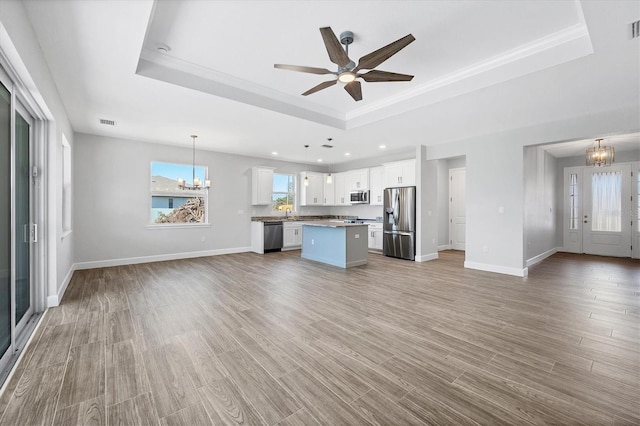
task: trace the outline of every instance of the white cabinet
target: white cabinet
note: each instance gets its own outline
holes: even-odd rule
[[[413,186],[416,186],[415,173],[415,167],[416,163],[415,160],[409,160],[390,163],[384,163],[384,188],[392,187]]]
[[[384,168],[381,166],[369,168],[369,175],[370,197],[370,205],[383,205],[383,174]]]
[[[349,176],[350,183],[349,187],[349,191],[356,190],[365,190],[369,188],[369,169],[358,169],[356,170],[352,170],[348,172]]]
[[[272,199],[273,179],[273,168],[258,166],[252,167],[252,205],[269,205],[273,203]]]
[[[284,222],[283,227],[283,249],[288,249],[297,248],[301,246],[302,240],[302,224],[293,222],[289,223]]]
[[[331,176],[331,183],[327,183],[327,178],[328,174],[323,174],[323,205],[330,206],[335,205],[335,195],[334,178],[335,180],[333,173]]]
[[[322,173],[306,172],[300,172],[300,205],[305,206],[322,205],[324,200],[323,197],[323,183],[324,177]],[[305,178],[307,179],[309,185],[305,185]]]
[[[344,172],[340,173],[333,173],[334,182],[335,196],[334,205],[341,206],[350,206],[349,185],[350,185],[349,176],[348,172]]]
[[[374,224],[369,224],[368,228],[369,232],[368,243],[368,249],[378,250],[382,251],[383,247],[383,227],[382,223],[378,223]]]

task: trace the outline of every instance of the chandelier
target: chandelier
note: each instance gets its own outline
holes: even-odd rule
[[[203,189],[202,183],[200,179],[196,178],[196,174],[195,169],[196,169],[195,162],[195,141],[198,135],[191,135],[192,141],[193,150],[192,157],[192,184],[190,185],[185,182],[185,179],[181,178],[178,179],[178,188],[185,190],[199,190]],[[204,189],[209,189],[211,185],[211,181],[205,178],[204,185]]]
[[[598,167],[603,166],[607,166],[611,165],[614,161],[614,148],[611,146],[601,146],[601,142],[605,139],[600,138],[596,139],[597,147],[591,147],[587,149],[586,154],[586,166],[594,166]]]

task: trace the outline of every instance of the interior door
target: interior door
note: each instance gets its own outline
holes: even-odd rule
[[[631,257],[631,164],[622,164],[599,168],[583,168],[583,179],[584,189],[583,194],[582,225],[583,253],[590,254],[619,257]]]
[[[465,250],[466,216],[465,185],[465,178],[466,172],[465,168],[459,168],[455,169],[450,169],[449,174],[450,179],[449,190],[450,206],[449,211],[450,227],[449,225],[450,247],[456,250]]]

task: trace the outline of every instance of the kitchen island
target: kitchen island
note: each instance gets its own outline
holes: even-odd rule
[[[334,221],[322,220],[321,221],[303,222],[301,257],[343,268],[347,268],[366,264],[368,253],[368,225],[361,223],[346,223]]]

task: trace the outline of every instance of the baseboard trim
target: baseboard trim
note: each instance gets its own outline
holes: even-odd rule
[[[251,252],[251,247],[239,247],[235,248],[190,252],[165,254],[161,255],[114,259],[98,261],[82,262],[75,264],[76,270],[81,270],[117,266],[164,261],[177,260],[191,258],[204,257],[238,253]]]
[[[527,260],[526,262],[526,266],[529,267],[538,263],[559,251],[561,251],[560,250],[559,246],[555,248],[551,249],[544,252]]]
[[[464,261],[464,267],[470,269],[474,269],[484,271],[497,273],[522,277],[526,277],[528,274],[528,268],[523,268],[521,269],[489,264],[485,264],[476,262]]]
[[[56,295],[50,296],[47,297],[47,308],[58,306],[71,280],[73,273],[76,269],[76,264],[73,264],[70,268],[62,283],[62,284]]]
[[[447,250],[451,249],[451,246],[449,245],[441,245],[437,247],[437,250],[440,251]]]
[[[433,260],[435,260],[439,258],[439,256],[437,252],[435,253],[431,253],[415,257],[415,262],[423,262]]]

